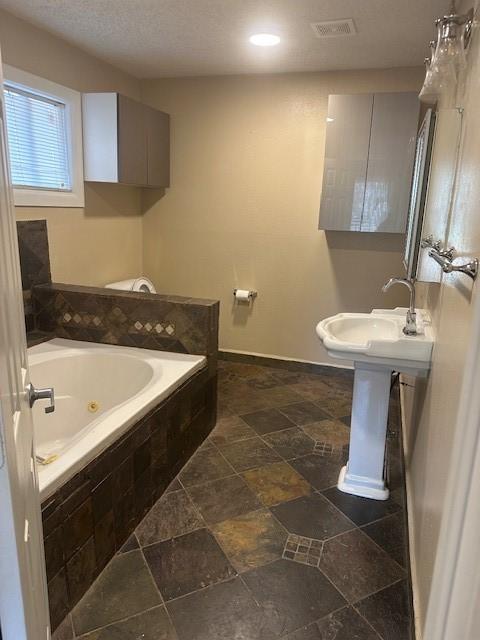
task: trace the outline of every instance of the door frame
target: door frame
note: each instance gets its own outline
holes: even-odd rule
[[[51,635],[49,621],[47,587],[41,516],[41,505],[34,459],[34,443],[32,417],[27,395],[28,367],[26,336],[15,215],[8,164],[6,129],[4,125],[2,64],[0,55],[0,182],[2,189],[0,196],[0,266],[2,275],[0,279],[0,368],[1,393],[0,412],[0,611],[3,640],[48,640]]]
[[[472,333],[470,339],[470,349],[465,363],[450,466],[448,476],[447,488],[425,625],[423,640],[477,640],[480,626],[480,546],[477,541],[480,528],[480,394],[479,390],[480,370],[480,293],[474,291]]]

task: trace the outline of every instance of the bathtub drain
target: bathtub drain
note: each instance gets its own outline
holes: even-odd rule
[[[95,401],[90,401],[87,406],[89,412],[93,413],[97,412],[100,406],[99,402]]]

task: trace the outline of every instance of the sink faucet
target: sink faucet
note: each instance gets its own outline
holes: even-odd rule
[[[388,282],[383,285],[382,290],[385,293],[393,284],[401,284],[407,287],[410,293],[410,304],[406,316],[406,323],[403,329],[403,333],[406,335],[417,335],[416,315],[415,304],[415,282],[413,279],[395,278],[391,278]]]

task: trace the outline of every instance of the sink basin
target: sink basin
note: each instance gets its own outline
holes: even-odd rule
[[[402,332],[405,324],[406,309],[395,309],[391,310],[373,310],[370,314],[362,313],[341,313],[321,321],[315,329],[330,356],[337,358],[388,365],[397,370],[429,369],[433,342],[433,335],[428,316],[423,310],[417,310],[417,320],[419,335],[409,337]]]

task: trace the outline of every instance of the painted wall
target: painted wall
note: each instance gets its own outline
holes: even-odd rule
[[[444,275],[440,285],[424,285],[422,294],[432,314],[436,337],[431,373],[427,381],[406,380],[415,387],[404,387],[405,412],[407,431],[407,475],[411,508],[409,514],[413,534],[412,545],[417,598],[416,609],[420,629],[423,628],[427,608],[445,497],[463,373],[471,330],[474,297],[478,295],[478,283],[475,289],[466,277],[458,274]],[[478,115],[480,107],[480,36],[477,24],[469,52],[465,94],[459,99],[465,108],[456,183],[447,229],[447,244],[455,246],[461,256],[480,256],[480,130],[478,126]],[[444,229],[437,229],[435,236],[442,237]]]
[[[157,287],[171,293],[213,297],[221,299],[220,348],[317,361],[329,360],[314,333],[315,324],[322,318],[341,311],[369,311],[374,307],[406,304],[404,288],[392,288],[388,295],[381,294],[380,287],[391,275],[402,275],[403,236],[317,231],[322,175],[328,93],[419,90],[422,74],[419,68],[355,72],[197,78],[143,81],[142,92],[145,101],[172,114],[172,187],[154,204],[145,201],[144,236],[144,268]],[[231,302],[234,287],[257,289],[259,294],[252,308],[236,307]]]
[[[142,238],[141,189],[114,185],[85,184],[85,209],[37,208],[16,207],[18,220],[47,218],[51,256],[52,278],[57,281],[79,284],[103,285],[108,282],[137,275],[142,272]],[[139,81],[56,37],[0,10],[0,43],[4,62],[29,72],[80,91],[118,91],[133,98],[140,98],[140,85]]]

